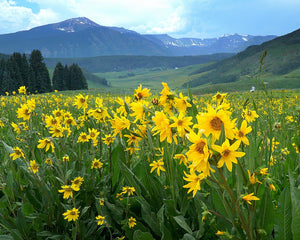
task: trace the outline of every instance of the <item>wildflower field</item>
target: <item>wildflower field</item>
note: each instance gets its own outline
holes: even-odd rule
[[[1,96],[0,114],[0,166],[0,239],[124,239],[143,240],[160,239],[164,240],[223,239],[277,239],[281,240],[300,239],[300,91],[260,91],[252,93],[240,93],[194,96],[170,90],[166,83],[162,83],[162,90],[156,94],[141,85],[135,89],[132,95],[124,96],[85,91],[29,95],[23,86],[16,95]]]

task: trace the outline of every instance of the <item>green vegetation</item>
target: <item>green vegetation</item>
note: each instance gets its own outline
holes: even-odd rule
[[[270,88],[300,88],[300,83],[297,79],[300,67],[300,30],[296,31],[257,46],[252,46],[234,56],[215,63],[204,68],[202,67],[190,74],[192,75],[202,73],[202,75],[185,84],[184,86],[188,85],[192,88],[206,84],[216,84],[221,87],[225,83],[231,83],[225,87],[227,89],[233,87],[238,90],[242,85],[244,91],[254,82],[249,81],[249,76],[257,75],[259,67],[259,60],[266,49],[268,53],[264,60],[265,61],[264,72],[262,76],[263,80],[267,82]],[[214,90],[217,86],[209,86]]]
[[[57,62],[61,62],[63,64],[71,64],[74,62],[78,64],[81,67],[92,73],[109,72],[116,72],[133,70],[140,69],[150,69],[157,68],[161,70],[170,69],[182,67],[191,65],[207,63],[207,62],[216,61],[232,56],[234,54],[228,53],[224,54],[218,54],[195,56],[172,57],[158,56],[104,56],[84,58],[46,58],[45,61],[49,68],[54,68]]]

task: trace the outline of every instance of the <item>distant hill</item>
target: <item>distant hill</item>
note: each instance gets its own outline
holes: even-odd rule
[[[42,53],[44,57],[57,57],[61,58],[80,57],[87,57],[111,55],[134,55],[157,56],[171,56],[198,55],[218,53],[238,52],[244,49],[251,44],[259,44],[276,36],[260,36],[240,35],[236,34],[232,35],[228,35],[218,38],[205,39],[189,38],[176,39],[166,35],[143,35],[131,30],[118,27],[110,27],[102,26],[84,17],[65,20],[67,21],[36,27],[30,30],[7,34],[0,35],[0,53],[11,54],[14,52],[29,53],[35,49],[39,49]]]
[[[45,58],[45,62],[48,67],[53,68],[59,60],[64,66],[65,64],[69,65],[73,63],[77,63],[81,67],[85,69],[90,72],[94,73],[120,71],[132,70],[136,69],[145,68],[157,68],[163,70],[163,69],[176,68],[192,65],[205,63],[213,61],[218,61],[233,55],[232,53],[218,54],[196,56],[180,56],[176,57],[158,56],[104,56],[85,58]]]
[[[264,43],[258,46],[250,46],[245,50],[229,58],[220,61],[205,67],[200,67],[189,75],[193,76],[198,75],[198,77],[192,78],[194,79],[183,86],[189,85],[191,87],[195,87],[203,85],[212,84],[231,83],[240,81],[244,83],[250,80],[249,76],[255,75],[258,71],[260,63],[259,62],[261,57],[265,50],[267,50],[267,54],[264,60],[264,72],[263,78],[270,86],[277,87],[300,87],[300,29],[293,32]]]
[[[219,53],[236,53],[241,51],[252,45],[258,45],[262,43],[276,38],[276,35],[262,36],[243,35],[235,34],[230,34],[217,38],[209,38],[205,39],[195,38],[181,38],[179,39],[173,38],[166,34],[160,34],[158,35],[144,35],[144,36],[158,44],[165,47],[169,50],[171,54],[176,55],[199,55]]]

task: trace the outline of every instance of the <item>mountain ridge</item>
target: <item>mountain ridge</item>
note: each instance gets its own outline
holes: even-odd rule
[[[11,54],[15,52],[29,53],[34,49],[39,49],[45,57],[89,57],[111,55],[134,55],[157,56],[173,56],[196,55],[230,52],[236,52],[246,47],[245,43],[242,39],[246,36],[238,35],[232,35],[209,39],[187,38],[175,39],[168,35],[140,34],[134,31],[119,27],[109,27],[100,25],[85,17],[79,17],[65,20],[61,22],[49,24],[18,32],[0,35],[0,53]],[[250,44],[259,44],[264,41],[276,36],[261,36],[259,41],[254,41]],[[240,40],[233,40],[235,38]]]

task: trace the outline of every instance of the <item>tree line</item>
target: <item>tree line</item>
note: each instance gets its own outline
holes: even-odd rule
[[[0,63],[0,94],[3,95],[7,92],[10,93],[14,91],[17,91],[20,86],[26,86],[27,92],[34,93],[43,93],[50,92],[54,90],[62,91],[63,90],[71,90],[88,89],[88,85],[86,79],[83,74],[81,69],[78,65],[73,63],[71,66],[63,65],[59,62],[57,63],[53,73],[52,82],[42,54],[39,50],[33,50],[27,60],[27,55],[17,52],[13,53],[8,59],[1,58]]]

